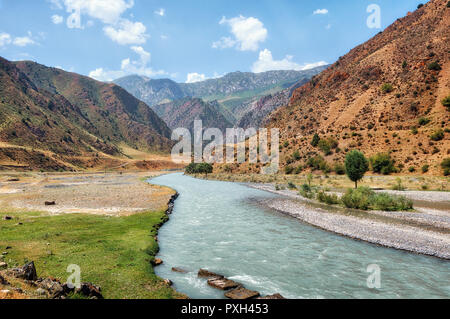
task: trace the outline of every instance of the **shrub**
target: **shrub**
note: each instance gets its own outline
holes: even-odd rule
[[[185,172],[188,174],[206,174],[206,175],[213,172],[213,167],[211,164],[207,163],[191,163],[185,168]]]
[[[444,131],[441,129],[439,129],[434,132],[434,133],[430,135],[430,139],[434,141],[441,141],[444,137]]]
[[[394,164],[394,160],[392,160],[389,154],[385,153],[378,153],[370,158],[370,162],[372,167],[372,171],[375,173],[380,173],[384,175],[388,175],[395,172],[396,170]]]
[[[335,205],[340,203],[340,201],[337,195],[335,194],[328,194],[323,191],[320,191],[317,195],[317,200],[320,202],[325,203],[329,205]]]
[[[441,164],[441,166],[444,172],[444,176],[449,176],[450,174],[450,158],[446,158],[446,160],[445,158]]]
[[[303,184],[299,192],[300,195],[306,198],[311,199],[315,196],[314,195],[312,191],[312,188],[307,184]]]
[[[331,152],[331,147],[327,140],[323,140],[323,139],[319,141],[318,146],[322,151],[325,155],[329,155],[333,152]]]
[[[345,167],[343,164],[337,163],[334,166],[334,170],[337,175],[344,175],[346,174]]]
[[[422,173],[427,173],[429,170],[429,165],[427,164],[425,165],[423,165],[422,168]]]
[[[425,5],[423,4],[419,4],[417,7],[417,9],[419,9],[423,7]]]
[[[288,188],[292,190],[293,189],[297,189],[296,185],[294,183],[290,182],[288,184]]]
[[[316,156],[308,159],[307,163],[308,167],[312,168],[314,170],[320,170],[323,165],[324,165],[325,161],[323,157],[319,155]]]
[[[442,105],[446,107],[448,111],[449,110],[450,112],[450,95],[448,96],[441,101]]]
[[[415,172],[416,170],[417,169],[413,166],[409,167],[408,171],[411,173]]]
[[[293,173],[294,169],[292,166],[288,165],[289,166],[286,166],[284,170],[285,170],[285,174],[289,175]]]
[[[392,85],[393,84],[387,83],[386,83],[382,85],[381,90],[384,93],[389,93],[393,91],[394,89]]]
[[[318,134],[316,133],[313,137],[312,142],[311,140],[311,144],[313,147],[317,147],[320,141],[320,138]]]
[[[439,63],[435,61],[436,62],[430,62],[432,63],[428,64],[428,68],[429,70],[440,71],[442,68]]]
[[[354,181],[356,189],[358,181],[362,179],[364,175],[368,170],[368,162],[363,153],[357,150],[353,150],[346,155],[345,165],[346,173],[350,180]]]
[[[411,131],[413,135],[417,135],[418,134],[418,130],[417,127],[413,126],[411,129]]]
[[[418,122],[420,126],[424,126],[428,124],[428,122],[429,124],[431,120],[427,118],[423,117],[422,117],[420,118],[419,118]]]
[[[345,195],[341,199],[344,205],[349,208],[359,209],[366,210],[371,209],[375,210],[392,211],[399,211],[410,210],[414,207],[412,201],[402,196],[398,196],[392,195],[385,193],[376,193],[368,188],[366,187],[362,187],[355,190],[349,189]]]
[[[392,188],[392,190],[403,191],[405,190],[405,187],[403,186],[401,178],[397,177],[399,178],[396,178],[396,183]]]
[[[299,151],[295,151],[292,156],[295,161],[297,161],[301,159],[301,156]]]
[[[450,8],[450,1],[448,1],[447,6],[447,8]]]

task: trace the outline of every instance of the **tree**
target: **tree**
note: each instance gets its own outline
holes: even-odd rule
[[[357,150],[353,150],[346,155],[345,165],[346,169],[346,173],[350,180],[354,181],[356,190],[358,186],[358,182],[363,178],[365,173],[369,170],[369,164],[363,153]]]
[[[311,144],[313,147],[317,147],[320,141],[320,138],[318,134],[316,133],[313,137],[312,142],[311,140]]]

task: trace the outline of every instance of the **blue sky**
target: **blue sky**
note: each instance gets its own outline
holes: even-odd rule
[[[11,60],[32,60],[40,63],[91,76],[100,80],[111,80],[121,76],[136,73],[154,78],[171,78],[179,82],[195,81],[218,76],[235,71],[249,71],[260,72],[272,69],[302,69],[325,63],[331,63],[357,45],[367,40],[397,19],[426,1],[408,0],[313,0],[164,0],[0,0],[0,55]],[[372,3],[380,7],[381,28],[368,28],[367,18],[376,11],[368,13],[367,9]]]

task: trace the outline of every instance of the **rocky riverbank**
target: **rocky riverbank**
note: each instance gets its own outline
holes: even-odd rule
[[[304,198],[289,190],[276,190],[273,185],[247,184],[251,187],[282,195],[279,199],[260,202],[265,206],[291,216],[312,225],[337,234],[383,246],[441,258],[450,260],[450,212],[432,210],[428,211],[423,209],[418,212],[361,212],[338,208],[329,209],[324,205],[320,205]]]

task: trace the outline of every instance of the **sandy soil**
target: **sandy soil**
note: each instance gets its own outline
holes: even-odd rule
[[[147,184],[142,180],[146,177],[159,175],[164,172],[138,172],[134,173],[105,173],[52,174],[46,173],[4,174],[0,175],[0,206],[2,211],[31,211],[45,212],[51,214],[78,213],[84,213],[114,216],[124,216],[144,211],[165,209],[173,191],[167,188]],[[52,206],[45,206],[46,201],[51,202],[55,201],[56,205]]]

